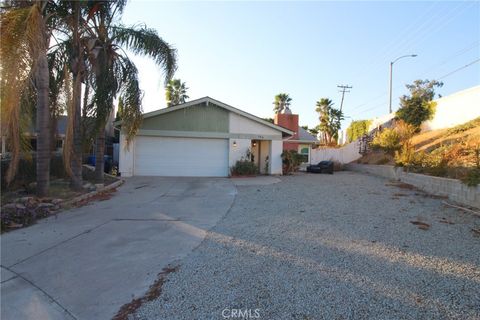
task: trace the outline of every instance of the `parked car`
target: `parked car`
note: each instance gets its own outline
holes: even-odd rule
[[[317,164],[307,166],[307,172],[316,173],[324,173],[333,174],[334,169],[334,165],[332,161],[322,161]]]

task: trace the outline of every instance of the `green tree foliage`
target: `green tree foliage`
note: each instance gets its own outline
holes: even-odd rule
[[[167,107],[171,107],[180,104],[185,103],[186,101],[189,97],[187,94],[188,87],[186,87],[186,83],[181,81],[180,79],[173,79],[168,82],[168,83],[166,87],[166,92],[165,92],[167,104]]]
[[[7,139],[11,153],[11,159],[9,167],[6,173],[6,180],[9,184],[16,175],[21,153],[29,150],[23,132],[28,126],[28,113],[25,108],[25,100],[30,100],[28,104],[35,105],[36,111],[37,146],[36,153],[36,166],[37,196],[47,196],[49,185],[50,159],[51,148],[50,115],[50,77],[47,53],[52,32],[57,26],[56,14],[57,2],[53,1],[9,1],[2,4],[2,9],[0,13],[0,21],[2,32],[0,32],[0,58],[1,62],[0,75],[1,112],[2,116],[2,133]],[[35,102],[30,101],[33,96]]]
[[[402,146],[400,136],[398,132],[393,129],[387,128],[375,136],[371,144],[372,148],[379,150],[383,150],[385,153],[393,155],[396,151],[400,150]]]
[[[277,114],[283,112],[284,110],[290,106],[292,100],[289,95],[290,94],[284,93],[280,93],[275,96],[273,104],[274,104],[274,109],[273,109],[276,115]]]
[[[423,122],[432,118],[434,114],[436,103],[432,101],[435,95],[435,88],[443,86],[443,83],[435,80],[430,81],[428,80],[417,80],[411,85],[406,85],[411,95],[405,95],[400,98],[400,109],[396,112],[397,117],[409,124],[413,125],[418,130]]]
[[[333,101],[327,98],[323,98],[316,102],[316,110],[319,114],[319,119],[320,123],[318,129],[322,134],[324,142],[329,144],[337,141],[338,137],[338,132],[341,127],[341,122],[344,118],[343,112],[339,109],[333,108]]]
[[[346,132],[348,141],[350,142],[354,141],[368,133],[368,129],[372,121],[370,120],[358,120],[356,121],[352,121]]]
[[[139,26],[127,27],[121,24],[119,19],[127,2],[121,1],[113,2],[95,1],[89,4],[89,15],[85,26],[89,31],[88,36],[85,40],[88,45],[88,61],[91,65],[91,80],[94,94],[92,99],[95,107],[94,112],[96,117],[97,139],[95,174],[98,181],[103,181],[103,161],[105,141],[105,125],[112,111],[114,98],[119,94],[123,99],[122,129],[126,135],[128,143],[135,134],[141,122],[141,103],[142,93],[139,86],[138,71],[133,62],[126,53],[128,49],[135,54],[150,58],[164,70],[166,81],[170,80],[176,69],[176,51],[158,35],[156,31],[143,25]]]
[[[118,101],[117,110],[116,114],[115,121],[118,121],[122,119],[122,117],[124,106],[123,99],[121,96]]]

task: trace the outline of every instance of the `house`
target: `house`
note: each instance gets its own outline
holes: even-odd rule
[[[299,114],[292,114],[291,110],[287,106],[282,113],[275,114],[274,120],[274,124],[288,129],[294,132],[292,136],[287,139],[283,140],[283,150],[293,150],[298,152],[303,158],[303,163],[310,163],[310,158],[312,147],[320,143],[319,141],[305,129],[299,126]]]
[[[282,174],[282,163],[283,139],[293,135],[292,131],[264,120],[253,115],[209,97],[205,97],[196,100],[144,114],[142,124],[137,134],[127,148],[125,135],[121,132],[120,139],[119,170],[122,176],[197,176],[224,177],[229,175],[229,170],[238,160],[249,159],[257,164],[261,173],[274,174]]]

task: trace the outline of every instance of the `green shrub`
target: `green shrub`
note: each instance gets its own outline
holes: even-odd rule
[[[413,172],[443,177],[447,175],[448,171],[448,162],[446,158],[443,153],[439,152],[433,153],[427,153],[423,151],[415,151],[413,147],[404,147],[398,152],[396,152],[395,159],[396,165],[399,166],[405,167]]]
[[[440,87],[444,84],[435,80],[430,81],[428,80],[417,80],[411,85],[405,86],[410,90],[410,95],[405,95],[400,98],[400,107],[396,114],[398,118],[415,127],[418,132],[422,123],[427,120],[432,119],[435,112],[436,102],[432,101],[435,95],[435,87]]]
[[[240,160],[235,163],[235,165],[230,168],[230,172],[231,176],[249,176],[258,174],[259,171],[258,168],[254,163],[249,160]]]
[[[385,153],[393,155],[395,151],[399,150],[401,147],[400,135],[396,130],[387,128],[375,136],[371,144],[371,148],[378,150],[383,150]]]
[[[368,133],[368,129],[372,121],[370,120],[360,120],[356,121],[352,121],[350,125],[347,129],[346,134],[349,142],[350,142],[354,141]]]
[[[297,151],[293,150],[287,150],[282,153],[281,158],[282,156],[283,170],[283,174],[289,174],[298,170],[298,168],[301,163],[302,159],[301,155],[299,155]]]
[[[403,144],[400,150],[395,151],[395,158],[394,158],[396,166],[407,167],[412,165],[419,160],[415,158],[416,156],[415,149],[409,144]]]
[[[480,184],[480,168],[474,168],[467,173],[466,177],[461,180],[462,182],[468,186],[474,187]]]

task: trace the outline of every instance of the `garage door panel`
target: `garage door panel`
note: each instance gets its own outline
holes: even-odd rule
[[[138,136],[135,142],[135,175],[172,176],[228,176],[228,141],[225,139],[206,139],[184,138],[152,137]]]

